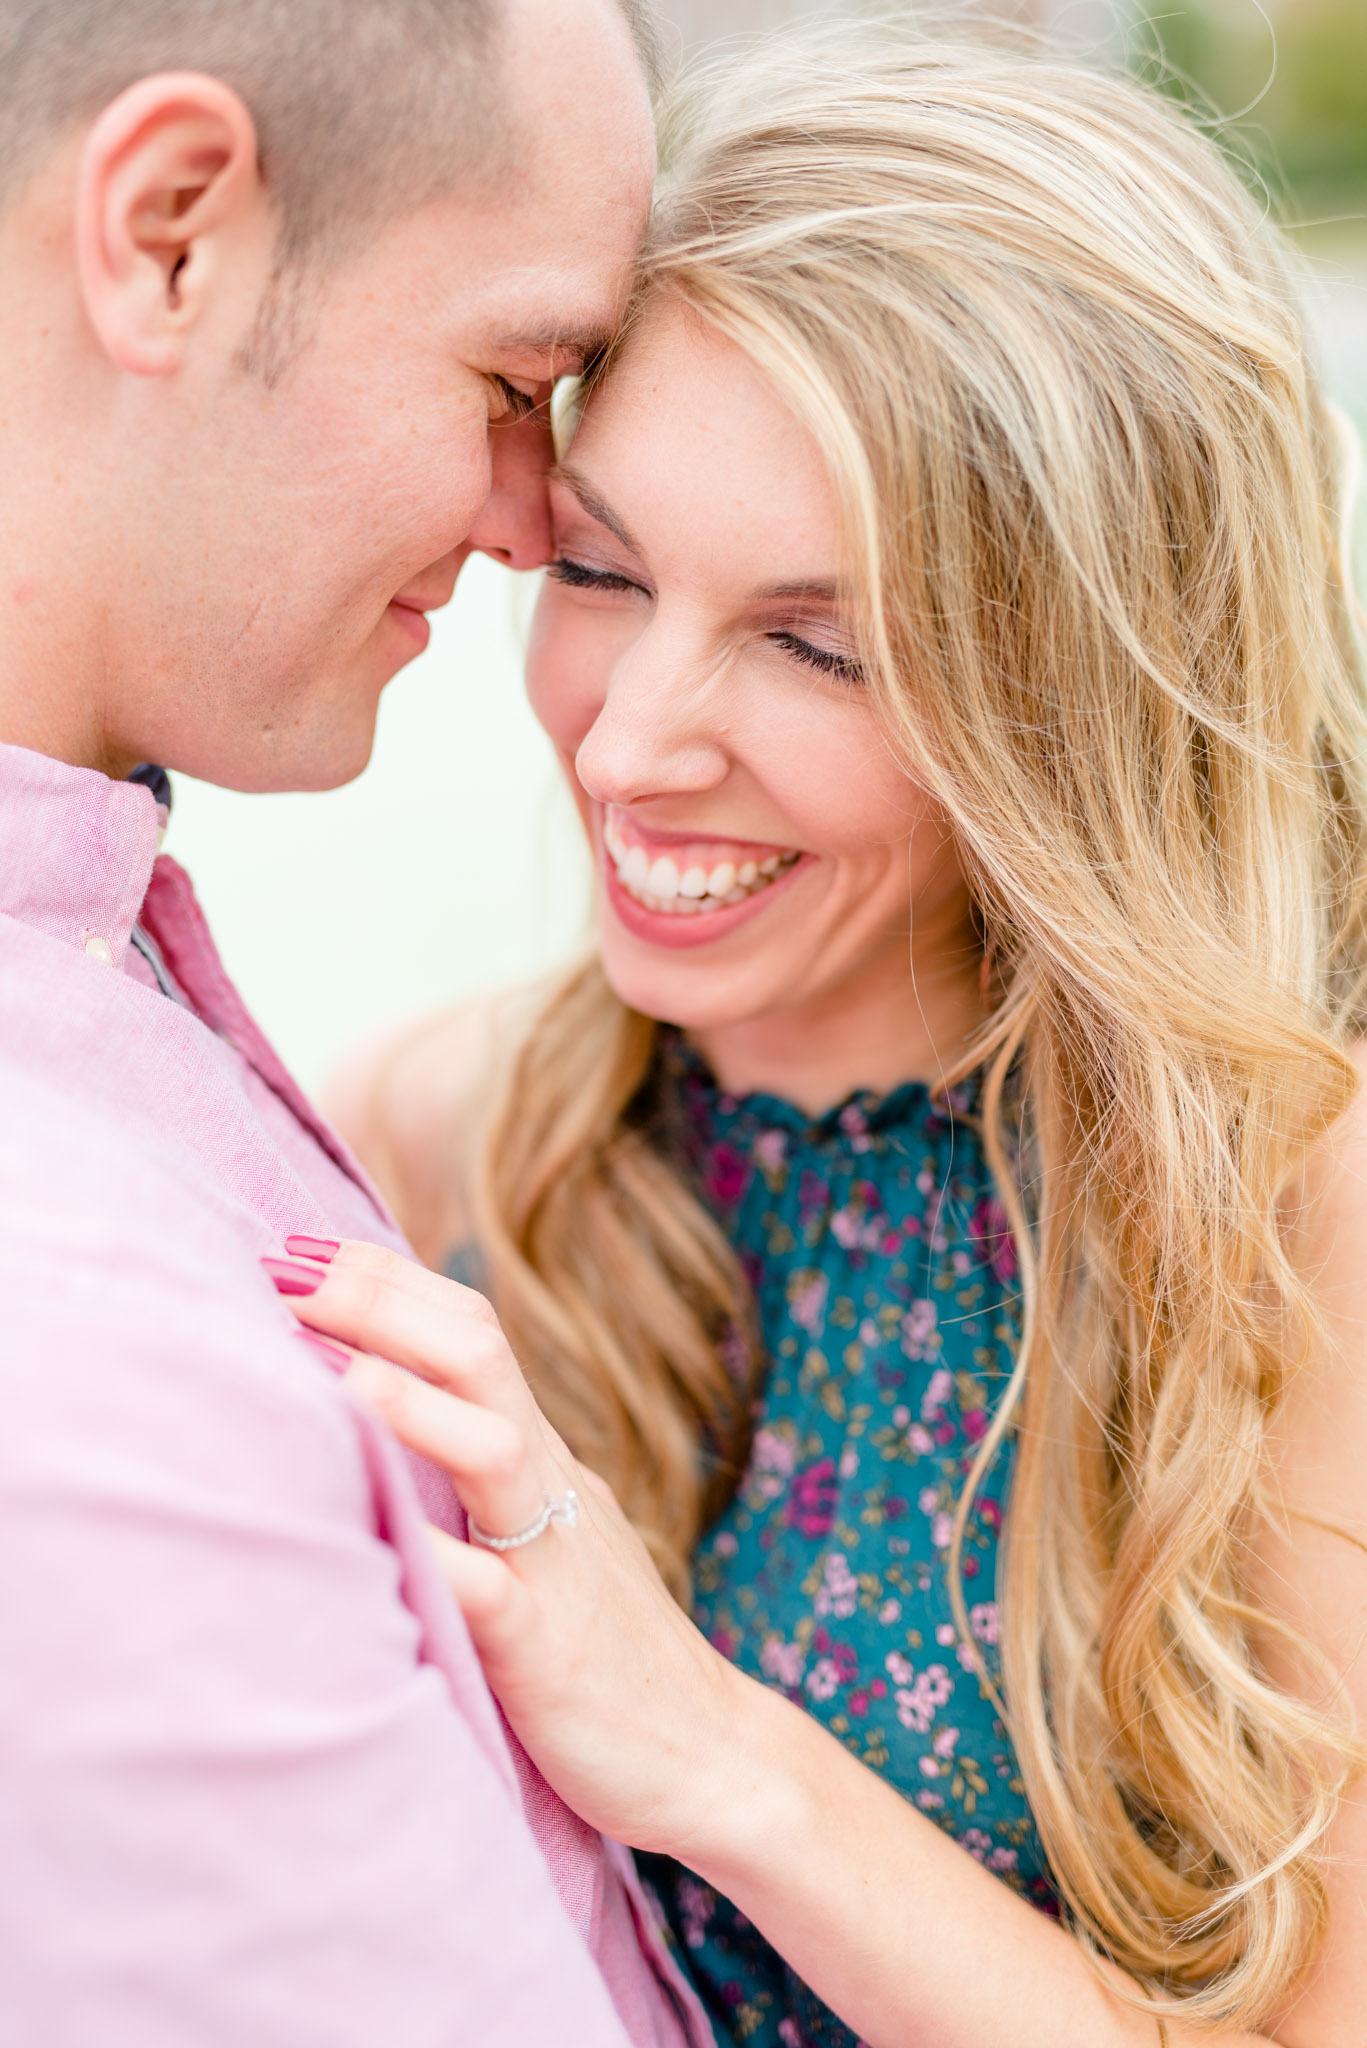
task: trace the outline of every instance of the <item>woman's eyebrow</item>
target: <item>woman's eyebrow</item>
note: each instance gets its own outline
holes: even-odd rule
[[[836,604],[844,600],[848,594],[834,578],[807,578],[768,586],[753,593],[758,601],[802,600],[824,604]]]
[[[571,462],[561,462],[553,466],[549,473],[550,480],[561,482],[572,492],[588,515],[607,530],[632,554],[639,556],[642,550],[626,525]]]

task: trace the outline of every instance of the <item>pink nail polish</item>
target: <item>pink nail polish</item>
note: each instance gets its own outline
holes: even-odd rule
[[[331,1366],[340,1373],[349,1370],[353,1362],[352,1354],[343,1347],[309,1329],[301,1328],[295,1334],[309,1344]]]
[[[265,1271],[281,1295],[301,1297],[311,1295],[320,1286],[325,1275],[318,1269],[270,1257],[260,1260]]]
[[[285,1249],[292,1257],[316,1260],[325,1264],[331,1263],[340,1249],[340,1241],[293,1234],[285,1239]]]

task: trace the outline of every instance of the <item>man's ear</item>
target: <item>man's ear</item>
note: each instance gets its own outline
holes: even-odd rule
[[[167,375],[179,367],[187,334],[204,316],[216,286],[221,289],[255,244],[267,245],[273,224],[259,170],[256,130],[248,108],[233,90],[211,77],[188,73],[152,76],[129,88],[104,109],[87,135],[78,170],[75,217],[77,267],[86,310],[102,349],[120,369],[143,376]]]

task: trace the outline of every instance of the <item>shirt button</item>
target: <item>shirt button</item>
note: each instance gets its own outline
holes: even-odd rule
[[[93,935],[86,940],[84,950],[88,956],[105,964],[112,964],[113,956],[109,944],[102,936]]]

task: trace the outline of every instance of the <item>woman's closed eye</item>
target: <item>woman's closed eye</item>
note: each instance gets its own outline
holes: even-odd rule
[[[547,573],[556,580],[571,588],[609,593],[622,593],[643,590],[643,586],[620,572],[596,569],[562,554],[548,565]]]
[[[864,668],[857,658],[815,644],[790,631],[781,630],[772,632],[767,636],[771,642],[797,660],[829,676],[852,683],[864,681]]]

